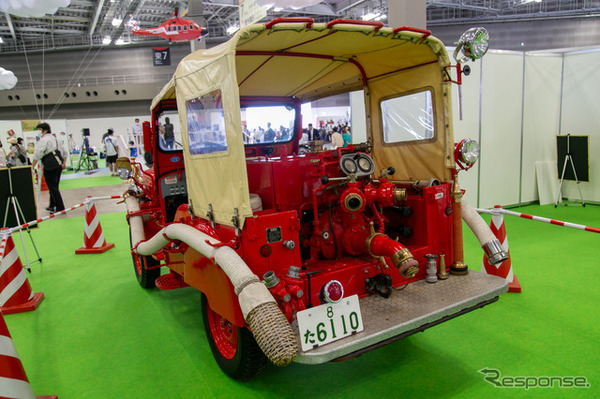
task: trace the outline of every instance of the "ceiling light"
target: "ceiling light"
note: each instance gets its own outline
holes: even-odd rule
[[[3,40],[1,36],[0,39],[0,43],[3,43]]]
[[[120,38],[114,43],[117,45],[122,45],[126,44],[125,40],[121,38]]]
[[[117,18],[113,18],[112,23],[112,25],[116,27],[120,25],[122,23],[122,19]]]
[[[232,25],[233,26],[229,26],[226,31],[228,35],[233,35],[239,28],[238,26]]]
[[[284,9],[282,8],[276,7],[272,10],[275,12],[280,12]]]
[[[105,45],[110,44],[111,40],[111,38],[109,37],[104,37],[102,41],[102,45],[103,44]]]

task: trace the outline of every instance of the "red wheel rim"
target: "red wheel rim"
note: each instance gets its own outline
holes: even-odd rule
[[[207,303],[207,308],[208,320],[213,339],[220,353],[226,358],[230,360],[235,356],[237,349],[237,329],[233,324],[223,317],[213,311]]]
[[[137,276],[141,276],[141,270],[142,266],[141,264],[141,260],[140,256],[134,256],[134,263],[135,271]]]

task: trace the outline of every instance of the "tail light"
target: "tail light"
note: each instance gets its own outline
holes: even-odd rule
[[[322,303],[337,303],[343,298],[344,294],[344,290],[342,284],[336,280],[332,280],[322,286],[320,293],[320,298]]]

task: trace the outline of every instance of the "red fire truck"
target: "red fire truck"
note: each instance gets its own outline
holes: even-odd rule
[[[208,340],[218,366],[235,380],[249,379],[259,373],[269,361],[281,367],[294,361],[311,364],[351,358],[495,301],[508,287],[503,279],[469,270],[463,260],[462,218],[473,228],[491,262],[498,263],[507,256],[482,220],[462,199],[457,171],[471,167],[478,157],[478,146],[472,139],[454,143],[452,128],[451,89],[465,71],[461,64],[486,52],[486,31],[471,30],[461,38],[455,53],[456,64],[452,65],[444,45],[426,30],[405,27],[389,28],[378,22],[343,20],[315,24],[311,18],[287,18],[241,28],[229,41],[213,48],[194,52],[181,61],[173,77],[152,102],[152,120],[144,124],[146,163],[120,159],[121,175],[132,183],[125,195],[135,274],[142,288],[174,289],[190,286],[204,293],[201,305]],[[306,104],[343,93],[352,99],[352,143],[342,147],[302,130],[310,121],[317,127],[317,115],[306,116]]]

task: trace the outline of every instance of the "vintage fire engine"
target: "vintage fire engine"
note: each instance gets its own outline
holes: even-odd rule
[[[462,220],[467,221],[493,264],[508,257],[483,220],[462,200],[457,171],[471,167],[478,157],[478,145],[470,139],[454,144],[450,100],[452,83],[460,83],[463,63],[485,54],[487,31],[470,29],[458,42],[453,66],[443,44],[426,30],[407,27],[389,28],[380,23],[349,20],[315,23],[311,18],[286,18],[242,28],[225,44],[192,53],[181,61],[173,77],[152,103],[152,120],[144,124],[144,148],[151,157],[147,166],[128,159],[119,160],[122,176],[133,183],[125,194],[135,273],[141,287],[171,289],[191,286],[204,293],[201,305],[208,341],[219,367],[234,379],[243,380],[258,374],[269,361],[280,366],[295,362],[314,364],[351,358],[497,300],[508,289],[504,279],[468,270],[463,258]],[[366,140],[356,143],[360,126],[352,125],[355,144],[334,148],[318,142],[303,143],[302,104],[342,93],[360,97]]]

